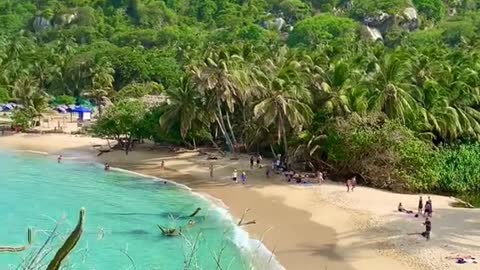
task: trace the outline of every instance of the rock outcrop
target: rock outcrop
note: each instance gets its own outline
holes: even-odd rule
[[[380,33],[385,34],[395,23],[395,16],[388,14],[384,12],[380,12],[374,16],[365,17],[364,21],[363,22],[364,24],[371,28],[377,28]]]
[[[412,31],[418,28],[420,24],[418,17],[418,14],[416,9],[412,7],[407,7],[403,12],[401,19],[400,26],[404,29],[410,31]]]
[[[52,26],[50,22],[47,18],[40,16],[36,16],[33,21],[32,26],[35,32],[38,32],[43,31],[48,29]]]
[[[364,25],[361,28],[361,35],[363,39],[374,42],[379,40],[383,40],[383,39],[382,35],[378,29],[369,27],[370,26]]]

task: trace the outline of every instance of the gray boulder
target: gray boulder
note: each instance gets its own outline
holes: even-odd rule
[[[362,38],[366,40],[375,42],[381,40],[379,41],[383,41],[383,39],[382,35],[378,29],[369,27],[370,26],[363,25],[361,28],[361,34]]]
[[[395,16],[390,15],[384,12],[380,12],[374,16],[370,16],[365,18],[363,22],[366,25],[371,28],[377,28],[380,33],[385,34],[395,23]]]
[[[40,16],[36,16],[33,21],[32,26],[34,30],[34,31],[38,32],[43,31],[48,29],[52,26],[49,20],[44,17]]]
[[[412,7],[409,7],[404,10],[400,20],[400,26],[404,29],[410,31],[412,31],[416,29],[420,26],[420,23],[418,18],[418,14],[416,9]]]
[[[263,27],[269,29],[267,28],[272,28],[278,30],[276,31],[281,31],[284,27],[286,25],[286,21],[281,17],[277,17],[277,18],[267,21],[266,20],[263,24]]]

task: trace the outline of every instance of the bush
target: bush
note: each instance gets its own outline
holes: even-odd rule
[[[357,0],[353,6],[350,12],[351,16],[356,19],[363,19],[368,16],[374,16],[380,12],[385,12],[389,14],[399,14],[402,10],[408,6],[408,1],[404,0]]]
[[[480,191],[480,144],[466,144],[453,147],[448,147],[441,149],[440,154],[442,165],[441,176],[438,187],[440,192],[457,193],[461,193],[476,192]]]
[[[395,122],[384,119],[380,116],[373,115],[363,118],[353,116],[345,120],[340,120],[332,124],[327,130],[327,137],[324,148],[328,157],[327,161],[335,167],[338,172],[360,174],[367,185],[397,191],[426,191],[435,187],[439,178],[438,161],[437,155],[430,145],[420,140],[407,128]]]
[[[3,87],[0,87],[0,103],[4,103],[9,101],[10,97],[9,93],[7,89]]]
[[[443,0],[413,0],[413,2],[418,11],[423,14],[429,19],[431,20],[438,21],[442,19],[446,11],[445,10],[445,6]]]
[[[358,27],[358,23],[349,18],[333,16],[334,15],[320,15],[300,21],[294,28],[288,39],[288,44],[291,46],[303,45],[310,46],[316,45],[323,42],[327,42],[336,39],[351,39],[355,37]]]
[[[53,102],[53,103],[57,105],[72,105],[76,103],[76,98],[72,96],[66,95],[61,95],[56,97],[55,98]]]

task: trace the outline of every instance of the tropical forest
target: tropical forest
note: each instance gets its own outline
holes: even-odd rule
[[[480,190],[480,3],[476,0],[64,0],[0,0],[0,104],[14,101],[23,106],[14,112],[13,120],[24,127],[53,104],[78,104],[89,102],[96,108],[96,120],[90,131],[97,136],[116,138],[125,143],[126,152],[134,150],[132,142],[147,140],[185,147],[210,146],[227,153],[260,153],[265,156],[281,155],[287,165],[302,170],[326,170],[332,177],[355,174],[362,184],[400,192],[424,192],[469,196]]]

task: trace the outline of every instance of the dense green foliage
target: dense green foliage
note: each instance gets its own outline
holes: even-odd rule
[[[450,192],[478,191],[480,183],[476,173],[480,134],[480,15],[478,1],[406,0],[248,0],[30,0],[18,1],[0,0],[0,70],[0,102],[15,100],[24,107],[14,114],[19,123],[40,116],[49,103],[59,104],[88,99],[97,107],[99,114],[107,107],[94,129],[98,135],[114,137],[130,146],[132,140],[147,138],[160,142],[171,142],[194,146],[198,143],[210,143],[231,151],[272,150],[283,154],[294,167],[299,162],[327,168],[334,173],[358,173],[371,185],[393,189]],[[147,95],[161,95],[169,101],[155,108],[141,103]],[[412,4],[419,14],[418,19],[404,10]],[[364,34],[370,31],[377,35],[375,43]]]
[[[335,40],[340,40],[346,42],[353,40],[357,30],[358,26],[352,19],[339,17],[330,15],[322,15],[306,19],[298,23],[290,35],[288,41],[289,45],[295,46],[301,44],[309,46],[313,46],[317,44],[326,43]]]

